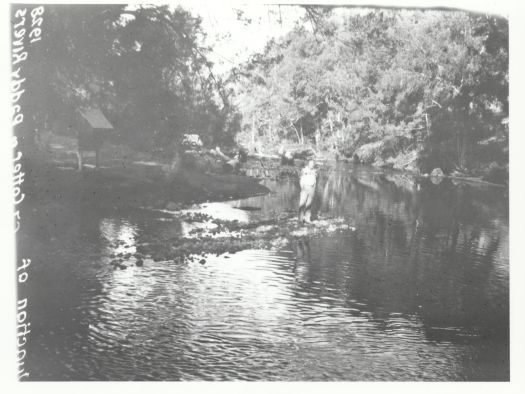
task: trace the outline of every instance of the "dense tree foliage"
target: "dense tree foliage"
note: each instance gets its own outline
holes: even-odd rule
[[[100,107],[116,128],[115,140],[142,150],[169,150],[182,134],[197,130],[212,139],[222,138],[231,118],[229,104],[220,80],[212,72],[212,66],[207,57],[209,49],[202,45],[204,35],[200,20],[181,8],[113,5],[66,6],[46,6],[44,36],[37,52],[33,53],[29,66],[38,78],[31,78],[31,96],[27,104],[33,115],[33,127],[50,129],[57,133],[70,133],[76,109],[86,106]]]
[[[508,143],[506,129],[500,122],[508,115],[508,25],[505,19],[461,12],[415,11],[332,12],[307,6],[305,20],[281,40],[270,42],[263,53],[255,55],[245,64],[232,72],[230,81],[236,93],[237,105],[243,117],[240,141],[248,145],[270,143],[285,139],[301,144],[311,143],[319,150],[330,150],[356,156],[362,161],[378,164],[417,168],[427,171],[436,166],[444,167],[445,171],[474,169],[493,161],[503,166],[508,162],[506,147]]]
[[[182,133],[197,132],[207,144],[223,141],[236,134],[240,143],[252,148],[277,148],[282,141],[353,157],[364,163],[430,171],[433,167],[469,172],[486,170],[490,166],[500,168],[508,165],[508,126],[501,121],[508,117],[508,22],[503,18],[454,11],[360,10],[303,6],[304,18],[283,38],[270,41],[264,50],[230,72],[226,81],[214,74],[200,19],[179,7],[108,5],[46,6],[44,36],[32,52],[26,75],[38,75],[29,79],[25,105],[31,109],[30,129],[46,129],[58,133],[70,134],[76,109],[85,106],[99,106],[116,128],[115,140],[140,150],[173,152]],[[244,17],[243,23],[253,23]]]

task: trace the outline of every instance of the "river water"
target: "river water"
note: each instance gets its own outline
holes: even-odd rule
[[[96,208],[80,209],[73,204],[58,203],[33,211],[33,222],[19,238],[26,256],[33,256],[28,306],[32,329],[27,347],[27,369],[32,380],[400,380],[404,381],[423,380],[509,380],[508,211],[508,190],[504,188],[425,180],[418,182],[406,175],[378,171],[362,167],[339,166],[322,170],[318,186],[316,210],[318,217],[345,217],[356,227],[323,236],[303,237],[278,250],[244,250],[239,252],[205,256],[206,264],[197,260],[180,263],[147,259],[138,267],[130,256],[121,270],[109,264],[114,255],[133,253],[147,239],[184,234],[186,224],[171,213],[140,207],[121,209]],[[264,196],[192,207],[249,222],[295,212],[298,198],[298,180],[288,177],[261,181],[273,192]]]

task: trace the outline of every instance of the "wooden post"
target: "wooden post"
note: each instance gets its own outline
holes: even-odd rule
[[[99,168],[100,156],[100,149],[96,149],[95,154],[95,165],[97,169]]]
[[[78,168],[77,169],[78,171],[82,171],[83,166],[82,159],[82,154],[80,148],[78,148],[77,153]]]

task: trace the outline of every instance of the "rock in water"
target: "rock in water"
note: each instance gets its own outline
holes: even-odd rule
[[[202,265],[206,264],[206,259],[202,257],[205,253],[219,255],[227,253],[233,253],[246,249],[281,249],[287,247],[295,238],[324,236],[339,231],[356,231],[344,217],[320,218],[307,225],[298,222],[295,214],[280,218],[256,221],[251,223],[241,223],[234,221],[221,221],[216,236],[208,234],[209,229],[203,228],[195,229],[186,237],[178,238],[167,244],[163,241],[156,243],[147,243],[148,247],[154,247],[153,253],[146,253],[151,254],[154,261],[174,259],[184,262],[198,262]],[[231,256],[224,256],[225,259]]]
[[[166,209],[172,211],[177,211],[181,209],[181,204],[179,204],[174,202],[170,202],[166,205]]]
[[[431,173],[431,177],[443,177],[444,175],[444,174],[441,168],[437,167],[439,168],[434,168]]]

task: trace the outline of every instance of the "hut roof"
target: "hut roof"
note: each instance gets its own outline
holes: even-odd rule
[[[97,129],[113,129],[113,127],[101,111],[97,108],[87,108],[83,109],[78,109],[81,115],[89,124],[92,128]]]

